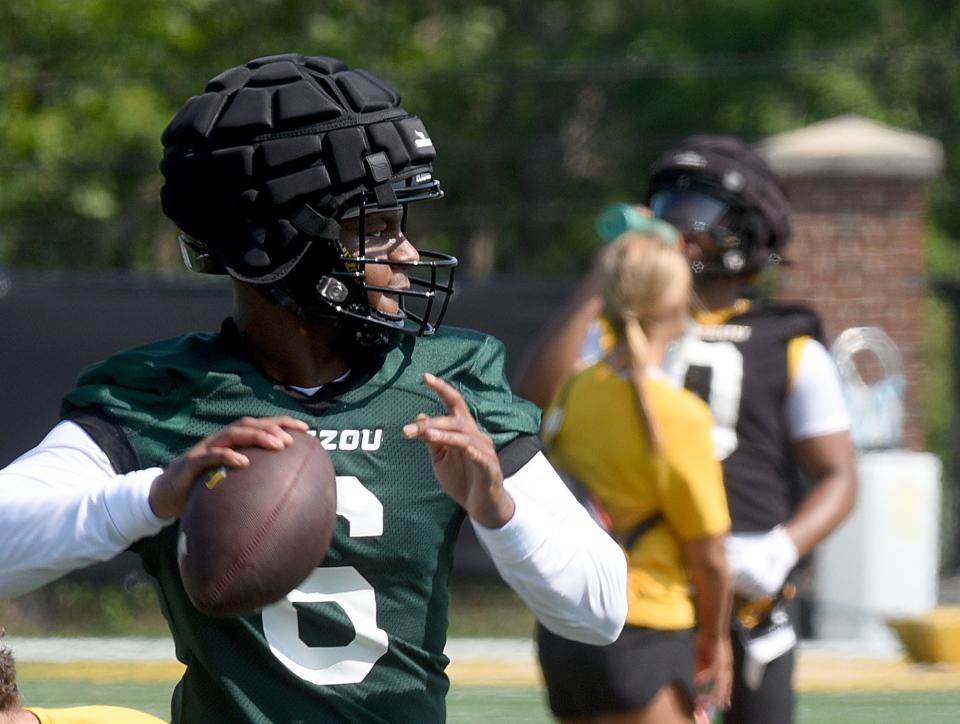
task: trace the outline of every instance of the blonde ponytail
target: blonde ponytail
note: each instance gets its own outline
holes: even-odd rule
[[[646,370],[649,363],[649,343],[643,324],[658,308],[665,295],[678,283],[683,283],[689,288],[691,281],[689,268],[683,256],[676,250],[664,245],[658,236],[649,233],[626,232],[611,243],[603,264],[604,315],[615,333],[624,343],[628,360],[628,369],[640,413],[644,423],[651,449],[658,450],[661,446],[660,429],[650,406],[646,392]]]
[[[646,392],[646,370],[648,362],[649,347],[646,335],[636,315],[632,313],[623,314],[624,322],[624,336],[628,352],[630,377],[640,412],[645,424],[650,448],[654,451],[658,451],[661,447],[662,436],[660,435],[659,426],[650,408]]]

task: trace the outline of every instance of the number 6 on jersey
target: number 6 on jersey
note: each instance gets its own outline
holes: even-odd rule
[[[283,600],[263,610],[262,617],[263,629],[273,655],[298,677],[317,685],[356,684],[364,679],[379,658],[388,651],[388,634],[377,625],[377,612],[375,590],[354,567],[330,567],[317,569]],[[337,514],[347,519],[349,537],[371,537],[383,535],[384,514],[381,502],[354,476],[337,476]],[[353,626],[355,633],[353,640],[344,646],[310,646],[301,639],[296,604],[337,603]]]

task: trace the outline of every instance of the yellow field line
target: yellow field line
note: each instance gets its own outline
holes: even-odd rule
[[[800,655],[796,673],[797,690],[814,692],[960,690],[960,665],[921,665],[902,660],[844,657],[807,652]],[[86,681],[101,683],[129,681],[138,682],[175,683],[183,672],[183,666],[177,662],[128,662],[106,661],[50,662],[18,662],[18,676],[25,681],[33,679]],[[453,686],[537,687],[542,685],[541,674],[534,660],[475,657],[453,661],[447,669]]]
[[[178,662],[156,662],[86,661],[64,662],[29,662],[17,662],[17,673],[20,680],[41,679],[88,681],[98,683],[107,683],[124,681],[147,682],[168,682],[175,683],[183,673],[184,667]]]
[[[846,657],[806,652],[797,659],[796,683],[798,690],[816,692],[879,691],[960,690],[960,667],[956,664],[918,664],[906,660]]]
[[[523,660],[515,660],[472,658],[451,661],[447,669],[453,687],[485,686],[498,687],[537,687],[542,685],[542,679],[539,668],[534,662]]]

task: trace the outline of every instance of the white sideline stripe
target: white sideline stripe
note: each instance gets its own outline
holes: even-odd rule
[[[175,652],[172,640],[153,638],[102,638],[88,637],[66,638],[22,638],[9,636],[4,638],[5,645],[9,647],[17,661],[70,662],[87,660],[110,661],[162,661],[175,660]]]
[[[82,637],[72,638],[32,638],[7,636],[3,638],[4,645],[11,649],[17,661],[66,662],[91,660],[100,661],[174,661],[176,653],[171,639],[127,637],[115,638]],[[511,659],[532,659],[535,655],[534,642],[528,639],[449,639],[445,651],[446,655],[454,661],[484,658]]]
[[[492,658],[503,659],[533,659],[537,655],[533,639],[475,638],[448,639],[444,653],[452,660]]]

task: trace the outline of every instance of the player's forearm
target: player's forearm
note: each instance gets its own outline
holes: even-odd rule
[[[541,623],[556,634],[578,641],[598,645],[610,643],[619,635],[626,617],[626,559],[620,547],[594,523],[566,489],[542,454],[538,455],[517,474],[506,480],[506,486],[517,503],[515,513],[509,524],[493,531],[474,524],[478,537],[488,551],[502,577],[530,607]]]
[[[794,542],[801,557],[809,553],[840,524],[853,508],[856,494],[856,478],[845,472],[839,472],[825,477],[818,482],[784,527]]]
[[[697,626],[705,640],[717,640],[727,634],[731,611],[731,594],[729,584],[729,578],[725,572],[710,571],[694,580],[694,604],[697,622]]]
[[[601,312],[602,304],[598,286],[591,276],[584,281],[560,314],[535,343],[522,360],[513,387],[517,394],[544,408],[548,406],[566,378],[574,371],[589,327]]]
[[[708,539],[687,542],[684,547],[685,557],[693,590],[693,599],[699,635],[705,640],[715,641],[726,635],[728,631],[732,605],[732,583],[724,551],[724,536],[714,536]]]
[[[800,556],[806,555],[836,528],[851,511],[856,499],[857,480],[855,454],[848,433],[842,432],[810,439],[795,444],[797,456],[809,476],[814,482],[811,490],[784,526],[797,548]]]

